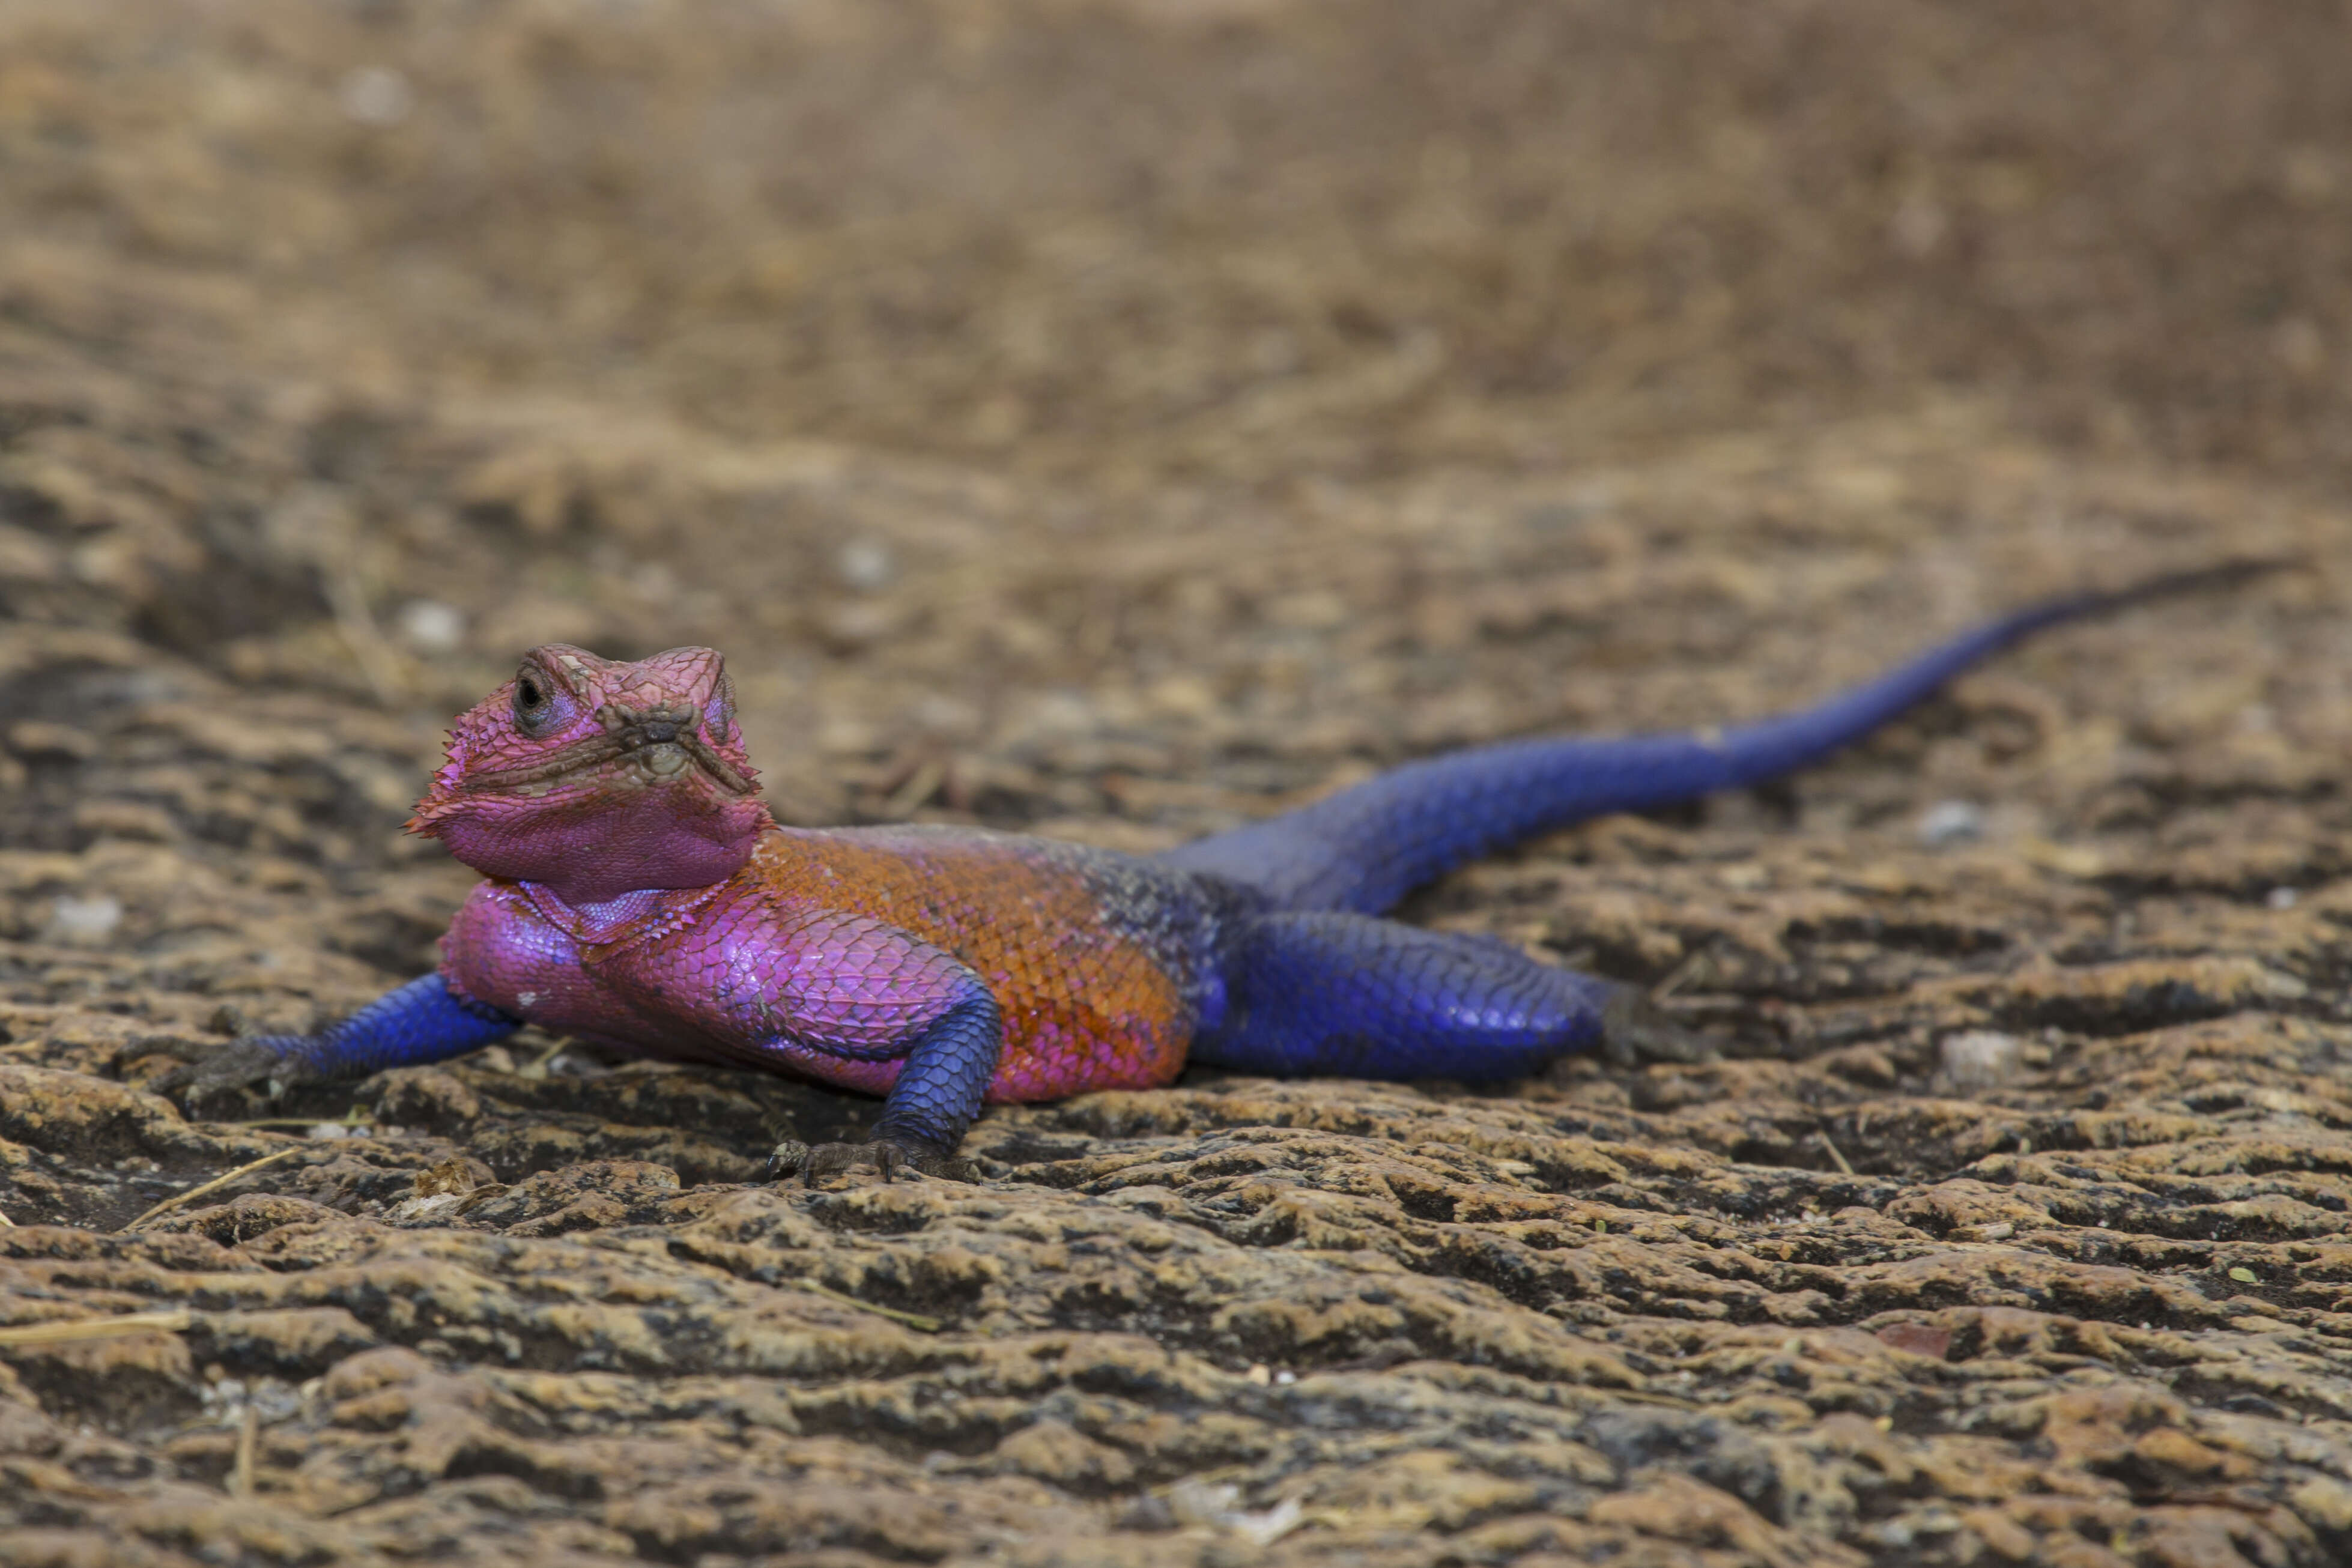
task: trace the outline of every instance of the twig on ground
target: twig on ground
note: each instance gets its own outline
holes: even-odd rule
[[[253,1494],[259,1421],[257,1408],[248,1402],[244,1408],[228,1489],[230,1495],[240,1500],[249,1499]]]
[[[551,1064],[572,1043],[568,1038],[560,1038],[542,1051],[530,1062],[517,1070],[516,1075],[530,1079],[546,1079],[551,1075]]]
[[[943,1320],[865,1301],[848,1294],[808,1280],[794,1280],[790,1283],[837,1302],[891,1319],[925,1333],[939,1333],[944,1326]]]
[[[213,1180],[163,1200],[120,1228],[119,1233],[128,1233],[160,1215],[191,1200],[215,1191],[243,1176],[294,1155],[304,1152],[311,1145],[302,1143],[282,1149],[240,1166]]]
[[[320,568],[320,579],[339,633],[379,701],[387,707],[396,705],[404,695],[405,684],[397,659],[368,609],[366,594],[356,570],[335,570],[322,561]]]

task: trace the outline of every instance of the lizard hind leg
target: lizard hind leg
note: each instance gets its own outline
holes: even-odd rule
[[[1223,1017],[1193,1044],[1192,1060],[1244,1071],[1282,1075],[1333,1075],[1390,1080],[1442,1077],[1488,1082],[1526,1075],[1561,1055],[1602,1045],[1613,1033],[1611,1005],[1619,988],[1581,974],[1540,964],[1494,938],[1428,931],[1364,915],[1330,912],[1282,912],[1254,916],[1237,930],[1224,969],[1228,1003]]]

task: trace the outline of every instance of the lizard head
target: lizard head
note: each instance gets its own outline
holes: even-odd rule
[[[443,840],[458,860],[490,877],[543,883],[568,904],[596,903],[636,889],[698,887],[724,880],[742,865],[772,820],[759,800],[721,655],[707,648],[673,649],[634,663],[611,662],[568,644],[550,644],[526,653],[514,678],[456,720],[444,764],[408,824],[409,831]]]

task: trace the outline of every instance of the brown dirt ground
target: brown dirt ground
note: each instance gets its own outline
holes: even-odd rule
[[[2352,724],[2352,22],[2341,5],[1735,0],[1661,7],[1470,0],[808,3],[10,0],[0,12],[0,1326],[184,1309],[184,1327],[0,1349],[0,1563],[899,1563],[2305,1565],[2352,1555],[2352,813],[2341,784]],[[468,874],[396,831],[446,717],[550,637],[625,655],[688,641],[728,650],[781,811],[803,822],[919,815],[1161,847],[1437,747],[1541,729],[1675,726],[1770,710],[2035,592],[2259,551],[2304,554],[2312,570],[2051,636],[1788,788],[1569,832],[1433,889],[1412,914],[1658,988],[1725,1061],[1629,1072],[1581,1061],[1505,1092],[1219,1077],[986,1116],[983,1185],[758,1186],[770,1143],[853,1128],[869,1104],[761,1075],[601,1064],[544,1040],[202,1120],[142,1088],[194,1045],[343,1010],[422,967]],[[129,1234],[145,1207],[281,1148],[288,1157]]]

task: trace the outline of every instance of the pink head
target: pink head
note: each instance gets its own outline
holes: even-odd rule
[[[407,827],[413,833],[443,839],[458,860],[491,877],[543,883],[568,904],[595,904],[633,890],[698,887],[724,880],[741,866],[772,821],[758,800],[721,655],[707,648],[673,649],[635,663],[614,663],[575,647],[551,643],[527,653],[515,677],[459,717],[450,734],[447,758]]]

